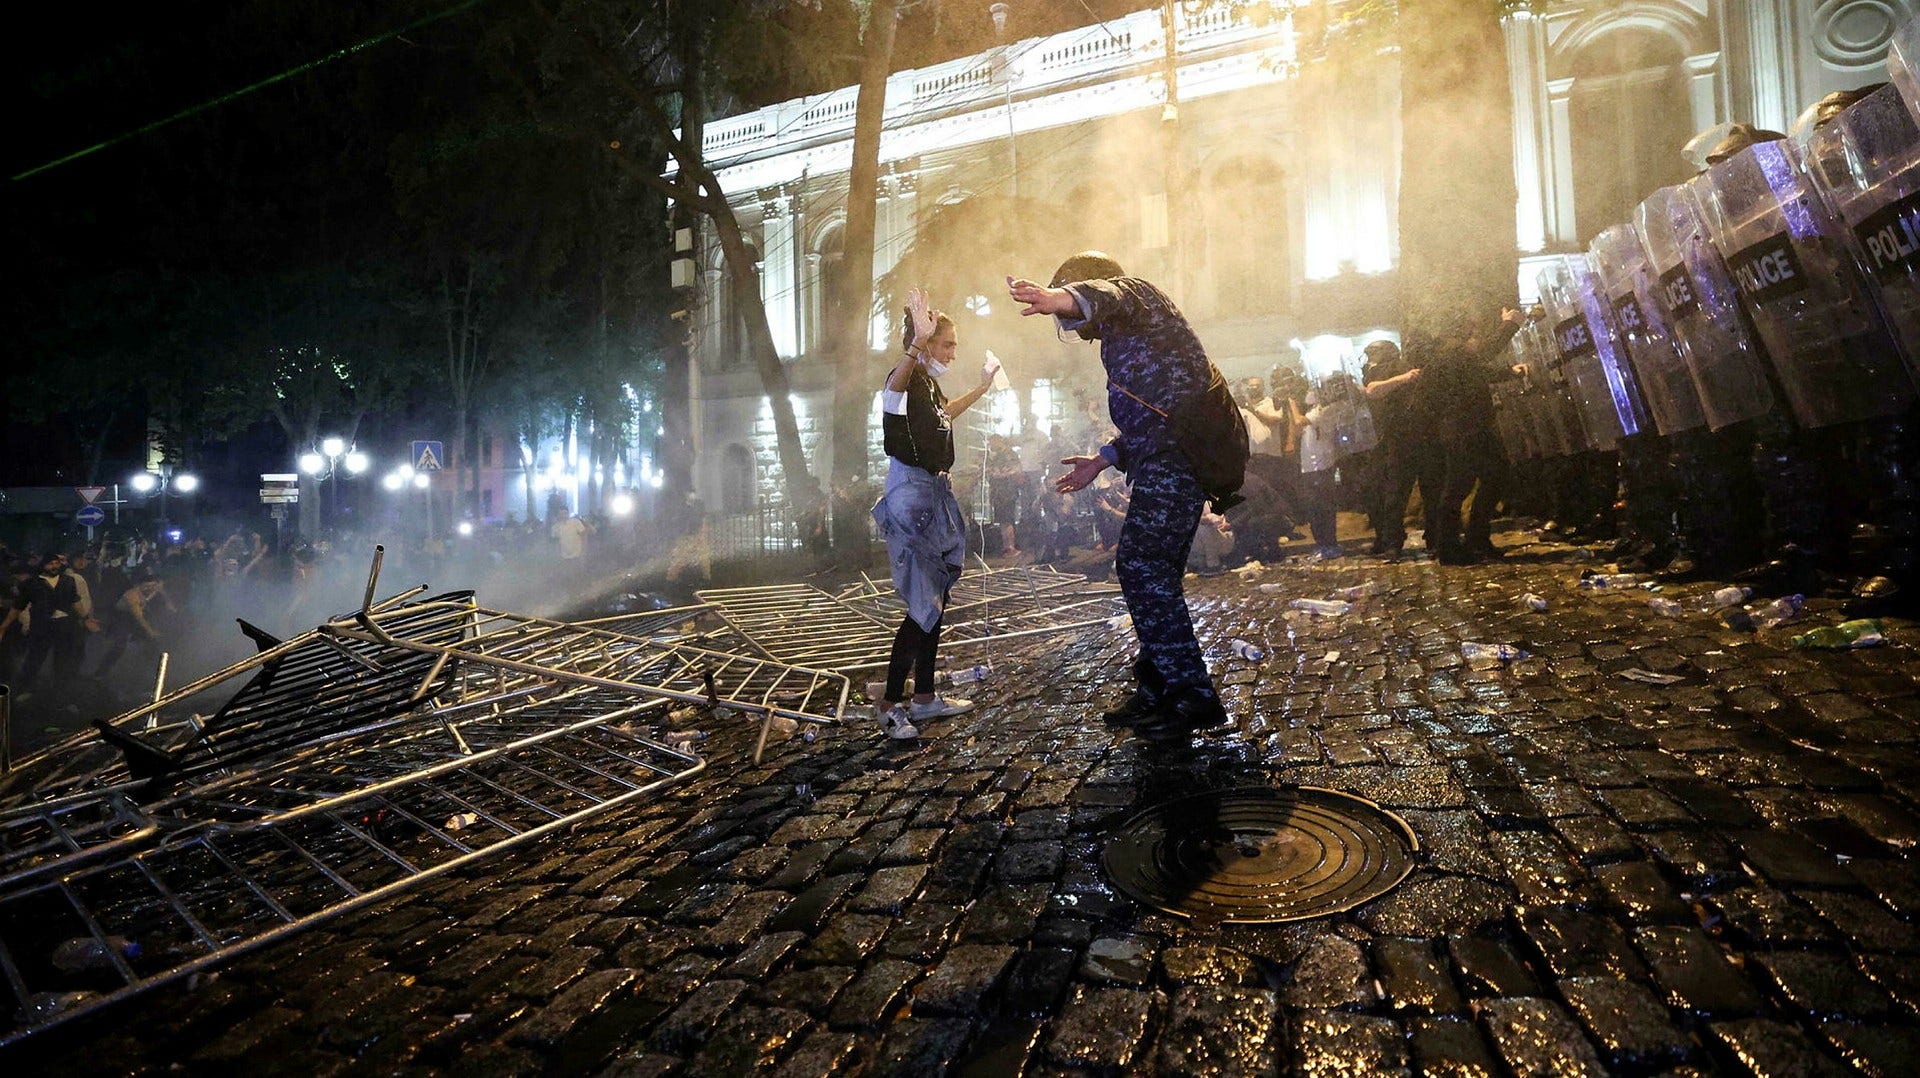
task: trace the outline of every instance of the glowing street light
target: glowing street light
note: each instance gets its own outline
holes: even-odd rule
[[[382,479],[382,487],[389,491],[401,491],[406,483],[407,479],[397,472],[388,472]]]
[[[613,515],[623,517],[631,513],[634,509],[635,505],[633,497],[624,490],[611,496],[608,501],[608,508]]]
[[[142,494],[157,494],[159,502],[158,519],[163,524],[169,520],[167,501],[169,494],[189,495],[196,491],[200,484],[199,476],[186,472],[176,472],[172,463],[163,461],[158,466],[158,472],[141,471],[130,477],[128,483],[133,490]]]
[[[456,527],[457,532],[464,537],[470,537],[474,531],[473,523],[469,520],[461,520]]]
[[[332,489],[327,500],[333,502],[335,519],[339,514],[339,471],[343,466],[349,477],[358,477],[372,465],[369,456],[349,444],[345,438],[337,435],[328,435],[299,455],[296,460],[299,471],[315,480],[316,484],[331,481]]]

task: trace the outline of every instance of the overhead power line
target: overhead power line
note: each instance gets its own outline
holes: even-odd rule
[[[383,43],[417,28],[451,17],[479,4],[483,0],[462,0],[455,5],[279,73],[195,105],[176,113],[13,175],[11,180],[20,181],[72,162],[230,102],[249,94]]]

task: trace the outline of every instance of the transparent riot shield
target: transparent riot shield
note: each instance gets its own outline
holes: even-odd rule
[[[1913,404],[1915,391],[1883,320],[1848,249],[1849,242],[1802,167],[1799,150],[1789,139],[1758,143],[1717,164],[1692,182],[1712,241],[1723,255],[1796,419],[1808,429],[1894,414]]]
[[[1590,256],[1604,292],[1615,330],[1630,359],[1647,407],[1660,434],[1669,435],[1701,427],[1706,416],[1689,370],[1677,350],[1666,314],[1657,301],[1657,281],[1633,226],[1620,224],[1602,231],[1590,245]]]
[[[1612,329],[1609,310],[1586,255],[1569,255],[1555,260],[1541,270],[1538,278],[1540,293],[1560,356],[1561,367],[1578,403],[1588,448],[1603,451],[1613,449],[1621,437],[1639,434],[1646,424],[1647,413],[1624,348]]]
[[[1920,121],[1920,19],[1910,19],[1896,30],[1890,43],[1888,64],[1890,76],[1910,114]]]
[[[1530,375],[1525,393],[1529,414],[1544,457],[1557,457],[1587,450],[1586,438],[1558,350],[1553,341],[1550,327],[1544,322],[1529,322],[1515,337],[1524,341]]]
[[[1489,387],[1493,404],[1496,430],[1509,461],[1515,462],[1538,459],[1541,454],[1525,409],[1524,393],[1526,388],[1524,381],[1514,379],[1492,383]]]
[[[1692,378],[1709,428],[1716,430],[1769,413],[1775,405],[1767,360],[1739,305],[1737,291],[1717,251],[1709,240],[1694,203],[1682,186],[1661,187],[1639,205],[1635,213],[1635,231],[1646,254],[1656,286],[1655,305],[1665,314],[1675,345]]]
[[[1544,456],[1526,393],[1529,384],[1524,376],[1495,382],[1490,385],[1497,431],[1510,461],[1535,460]],[[1515,334],[1509,343],[1509,363],[1514,366],[1525,366],[1531,369],[1532,360],[1528,350],[1529,336],[1523,331]]]
[[[1317,448],[1319,452],[1330,453],[1333,461],[1341,460],[1372,449],[1378,444],[1378,434],[1368,402],[1357,376],[1342,367],[1324,374],[1315,380],[1307,399],[1307,418],[1319,434]]]
[[[1845,227],[1854,255],[1865,272],[1870,292],[1877,298],[1911,371],[1920,372],[1920,129],[1893,86],[1887,86],[1859,101],[1810,135],[1806,159],[1817,186]]]

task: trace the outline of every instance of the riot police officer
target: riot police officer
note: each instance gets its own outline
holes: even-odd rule
[[[1115,260],[1096,251],[1067,258],[1046,286],[1009,276],[1009,296],[1023,306],[1022,315],[1051,314],[1061,328],[1098,342],[1109,386],[1108,412],[1118,434],[1093,455],[1066,458],[1071,470],[1054,481],[1062,492],[1083,489],[1109,466],[1129,473],[1132,495],[1116,549],[1116,572],[1141,649],[1134,666],[1139,686],[1123,705],[1108,715],[1109,721],[1132,724],[1148,738],[1178,738],[1224,723],[1228,718],[1208,673],[1185,600],[1182,576],[1207,497],[1186,454],[1174,444],[1167,414],[1181,402],[1206,391],[1215,372],[1192,328],[1165,292],[1143,279],[1127,276]]]

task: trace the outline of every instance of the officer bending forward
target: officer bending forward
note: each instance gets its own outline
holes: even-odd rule
[[[1141,649],[1133,668],[1139,685],[1120,707],[1105,714],[1109,723],[1134,726],[1145,738],[1174,740],[1228,721],[1208,673],[1185,600],[1182,577],[1206,498],[1186,457],[1176,449],[1165,416],[1178,403],[1207,389],[1209,358],[1185,318],[1161,290],[1145,280],[1127,276],[1114,259],[1094,251],[1069,257],[1046,286],[1009,276],[1009,297],[1024,305],[1022,315],[1053,314],[1060,327],[1101,343],[1101,358],[1108,381],[1108,411],[1118,434],[1095,455],[1063,458],[1071,470],[1053,481],[1065,493],[1085,488],[1109,465],[1129,475],[1131,499],[1116,549],[1115,569]]]

